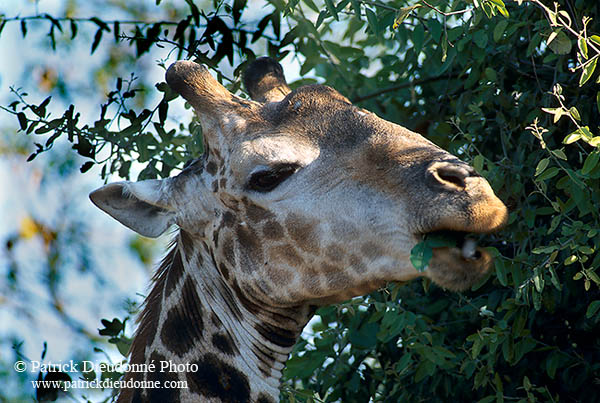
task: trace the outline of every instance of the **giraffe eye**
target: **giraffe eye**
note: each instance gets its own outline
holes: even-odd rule
[[[280,184],[297,171],[300,167],[296,164],[283,164],[259,171],[252,174],[247,185],[247,189],[262,192],[268,192],[276,188]]]

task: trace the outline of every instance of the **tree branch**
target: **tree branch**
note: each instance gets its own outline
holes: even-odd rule
[[[353,98],[351,100],[353,103],[360,102],[374,98],[387,93],[410,87],[429,83],[446,79],[454,79],[459,77],[459,73],[454,73],[441,76],[425,78],[423,79],[406,82],[390,87],[382,89],[366,95]]]

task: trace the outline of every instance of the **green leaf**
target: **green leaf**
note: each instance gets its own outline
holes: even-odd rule
[[[550,245],[552,246],[543,246],[534,248],[532,251],[533,254],[547,254],[552,253],[552,252],[557,250],[559,246],[555,245]]]
[[[593,59],[592,59],[584,65],[581,76],[579,81],[579,85],[580,87],[584,85],[592,76],[595,70],[597,62],[597,57]]]
[[[493,32],[493,38],[495,42],[500,42],[506,29],[508,25],[508,21],[506,20],[500,20],[496,25]]]
[[[332,0],[325,0],[325,5],[330,15],[337,21],[339,21],[339,17],[336,9],[334,4],[333,4]]]
[[[25,113],[21,112],[20,111],[17,115],[17,116],[21,130],[25,130],[27,127],[28,121],[26,116]]]
[[[424,240],[413,247],[410,254],[410,260],[413,265],[417,271],[422,272],[426,269],[428,265],[430,260],[433,256],[433,250]]]
[[[377,344],[377,334],[379,330],[379,324],[374,322],[370,323],[366,322],[357,330],[350,330],[349,339],[352,343],[354,347],[365,349],[370,349]]]
[[[483,30],[477,30],[473,36],[473,40],[478,47],[484,49],[485,49],[486,46],[488,42],[488,36],[487,31]]]
[[[121,322],[118,318],[113,318],[113,320],[109,321],[106,319],[101,319],[101,322],[105,328],[103,329],[99,329],[99,334],[105,336],[117,336],[120,332],[124,330],[125,322]]]
[[[90,168],[91,169],[94,164],[94,162],[92,161],[86,161],[80,168],[80,172],[83,173],[87,172]]]
[[[78,29],[77,25],[74,20],[70,20],[71,38],[69,39],[73,40],[76,36],[78,31]]]
[[[495,269],[498,280],[502,286],[507,286],[508,283],[506,266],[505,265],[503,260],[501,259],[496,259],[495,262]]]
[[[454,238],[447,236],[443,234],[431,233],[433,234],[426,234],[424,242],[427,243],[431,248],[452,247],[456,246],[456,241]]]
[[[579,112],[576,107],[571,107],[569,110],[570,115],[576,120],[579,121],[581,120]]]
[[[559,167],[550,167],[537,177],[537,180],[541,181],[545,180],[550,179],[557,175],[559,171]]]
[[[131,341],[128,340],[123,337],[119,337],[115,344],[116,344],[117,348],[119,352],[122,356],[127,357],[131,345]]]
[[[425,34],[425,30],[422,24],[419,24],[414,28],[413,32],[412,39],[414,45],[415,53],[418,56],[421,52],[423,47]],[[599,103],[598,101],[599,109],[600,111],[600,91],[598,94]]]
[[[91,54],[93,54],[96,50],[102,38],[103,32],[104,32],[103,28],[99,28],[96,32],[91,48]]]
[[[437,43],[439,43],[441,36],[442,30],[442,26],[440,22],[438,20],[434,19],[429,19],[427,22],[427,26],[431,35],[432,39]]]
[[[588,126],[584,126],[577,130],[579,130],[584,141],[588,142],[594,137],[590,130]]]
[[[600,151],[594,151],[587,156],[582,168],[581,171],[582,174],[585,175],[589,174],[596,166],[597,165],[600,158]]]
[[[487,79],[491,82],[497,82],[497,75],[496,71],[492,68],[491,67],[487,67],[484,71],[484,73]]]
[[[537,176],[541,174],[547,167],[550,161],[550,159],[549,158],[545,158],[541,160],[540,160],[536,167],[535,174],[535,176]]]
[[[91,17],[90,20],[91,21],[95,23],[100,29],[105,30],[108,32],[110,32],[110,28],[108,24],[99,18],[97,17]]]
[[[476,155],[473,160],[473,168],[474,168],[476,172],[481,173],[483,170],[483,166],[485,159],[482,155]]]
[[[565,111],[561,108],[563,107],[560,107],[556,108],[540,108],[545,112],[554,115],[553,122],[553,123],[557,123],[560,118],[565,114]]]
[[[595,300],[589,304],[586,312],[586,316],[588,319],[594,316],[600,309],[600,300]]]
[[[432,362],[427,360],[423,360],[419,365],[415,373],[414,380],[415,383],[418,383],[424,379],[428,376],[431,376],[434,372],[436,368],[436,365]]]
[[[563,150],[559,149],[555,150],[550,150],[553,155],[558,158],[562,160],[567,160],[567,157]]]
[[[380,30],[379,31],[378,21],[376,13],[369,8],[365,8],[367,19],[368,24],[372,32],[377,36],[379,36]]]
[[[546,44],[548,45],[555,39],[559,32],[561,32],[561,29],[559,29],[554,31],[547,37]]]
[[[579,38],[578,41],[578,46],[580,50],[580,52],[584,59],[588,60],[588,50],[587,43],[585,39],[586,38]]]
[[[577,129],[577,130],[573,132],[566,136],[563,140],[563,144],[570,144],[575,142],[579,140],[582,136],[579,129]]]
[[[556,372],[557,369],[560,363],[561,359],[560,353],[557,351],[553,351],[550,355],[548,359],[546,361],[546,371],[548,375],[551,379],[554,379]]]
[[[493,4],[498,11],[506,18],[510,17],[509,16],[509,14],[503,1],[501,0],[489,0],[489,2]]]
[[[396,17],[392,28],[395,30],[400,26],[405,19],[409,16],[412,11],[422,6],[419,4],[417,4],[409,7],[404,7],[399,10]]]
[[[556,35],[550,43],[546,43],[555,54],[562,55],[570,53],[572,48],[572,44],[571,40],[564,32],[560,31]]]
[[[598,93],[597,91],[596,98],[596,102],[597,106],[596,104],[598,111],[599,114],[600,112],[600,90]]]
[[[357,0],[350,0],[351,6],[354,12],[356,17],[360,19],[361,17],[361,13],[360,2]]]

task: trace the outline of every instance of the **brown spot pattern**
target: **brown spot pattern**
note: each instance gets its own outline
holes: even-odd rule
[[[233,241],[231,237],[230,236],[226,236],[223,242],[222,247],[222,251],[223,255],[226,260],[230,265],[235,266],[236,264],[235,254]]]
[[[247,226],[237,225],[236,231],[237,239],[241,249],[250,260],[241,265],[242,271],[251,272],[255,270],[254,264],[262,261],[263,257],[263,250],[259,238],[253,229]]]
[[[185,255],[185,259],[189,261],[194,254],[194,243],[193,239],[189,233],[183,230],[180,230],[179,235],[179,242],[181,245]]]
[[[274,218],[273,213],[257,205],[252,203],[248,203],[246,207],[246,216],[254,223],[260,222],[265,220]]]
[[[171,260],[171,263],[167,273],[167,276],[165,284],[165,298],[168,298],[171,293],[175,288],[175,287],[184,273],[183,263],[181,257],[179,249],[175,248],[175,251]]]
[[[215,162],[213,161],[209,161],[206,166],[206,171],[210,174],[214,176],[217,172],[217,166]]]
[[[293,267],[299,267],[304,264],[304,259],[298,254],[293,245],[282,245],[276,246],[269,249],[269,255],[272,260],[276,262],[284,261]]]
[[[289,347],[293,346],[296,342],[297,335],[295,331],[275,326],[268,323],[257,323],[254,327],[263,337],[272,343],[284,347]]]
[[[235,355],[239,354],[239,350],[229,333],[216,333],[212,335],[211,341],[213,345],[220,351],[225,354],[230,355]]]
[[[278,240],[284,237],[284,230],[282,226],[278,222],[273,220],[269,220],[264,224],[263,229],[263,234],[265,238],[272,240]]]
[[[361,258],[353,254],[350,258],[350,265],[353,270],[360,274],[364,274],[366,271],[366,267],[364,263]]]
[[[257,403],[277,403],[270,397],[263,393],[260,393],[257,399]]]
[[[196,341],[202,337],[204,326],[202,311],[202,307],[192,278],[188,276],[182,288],[180,304],[174,306],[168,311],[166,319],[162,326],[161,335],[161,341],[172,352],[181,357],[193,347]]]
[[[286,219],[285,224],[289,234],[299,247],[305,251],[315,254],[319,253],[318,235],[316,231],[319,223],[315,220],[309,220],[296,214],[289,214]]]
[[[210,353],[191,363],[197,365],[199,369],[197,372],[190,372],[186,373],[186,378],[191,392],[197,394],[202,397],[215,398],[219,399],[224,402],[230,402],[243,403],[250,402],[250,388],[248,377],[237,369],[227,363],[223,362],[214,354]]]
[[[219,265],[219,270],[221,274],[225,281],[229,281],[229,270],[226,265],[227,264],[221,263]]]
[[[344,259],[345,251],[343,248],[338,245],[334,244],[330,244],[326,249],[325,254],[328,259],[333,262],[340,262]]]
[[[171,402],[175,403],[180,401],[180,389],[163,387],[166,382],[174,382],[178,381],[177,375],[168,371],[162,372],[159,370],[148,372],[147,379],[148,381],[162,386],[157,388],[146,389],[147,397],[145,401],[152,402]],[[150,357],[150,361],[155,363],[156,368],[160,368],[161,361],[167,361],[166,357],[156,352],[153,352]]]

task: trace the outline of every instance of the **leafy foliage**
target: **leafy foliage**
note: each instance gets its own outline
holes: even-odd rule
[[[247,1],[235,1],[201,9],[192,1],[186,1],[186,8],[173,10],[174,21],[130,22],[36,16],[36,22],[48,21],[51,48],[58,46],[54,35],[70,25],[70,40],[77,40],[83,28],[95,31],[89,50],[95,54],[111,31],[118,47],[131,46],[137,58],[160,47],[169,49],[180,58],[193,58],[213,68],[233,92],[239,89],[242,64],[227,78],[221,71],[254,57],[258,50],[280,60],[288,55],[300,65],[301,78],[292,87],[321,79],[363,107],[419,132],[471,164],[486,178],[511,210],[509,226],[501,233],[484,238],[495,258],[495,271],[469,293],[451,294],[424,281],[392,286],[371,295],[318,311],[313,335],[304,337],[295,348],[285,371],[281,398],[287,401],[559,401],[597,401],[600,397],[600,348],[597,337],[600,319],[600,218],[600,97],[597,61],[600,56],[600,35],[592,22],[600,20],[595,2],[561,0],[552,7],[540,0],[505,2],[501,0],[397,0],[388,2],[352,0],[313,0],[271,1],[258,21],[246,21]],[[89,159],[82,171],[94,164],[103,164],[103,174],[114,173],[127,179],[133,160],[145,164],[139,178],[167,176],[188,158],[202,152],[196,123],[169,125],[169,104],[174,98],[163,82],[155,86],[164,95],[158,104],[138,110],[131,102],[141,95],[132,80],[117,79],[94,124],[82,124],[73,106],[53,120],[46,111],[50,99],[30,104],[22,91],[16,90],[17,100],[5,108],[25,135],[40,137],[32,158],[48,149],[58,137],[65,136],[77,153]],[[23,37],[32,19],[17,17],[0,21],[0,27],[19,21]],[[109,147],[108,157],[97,157]]]

